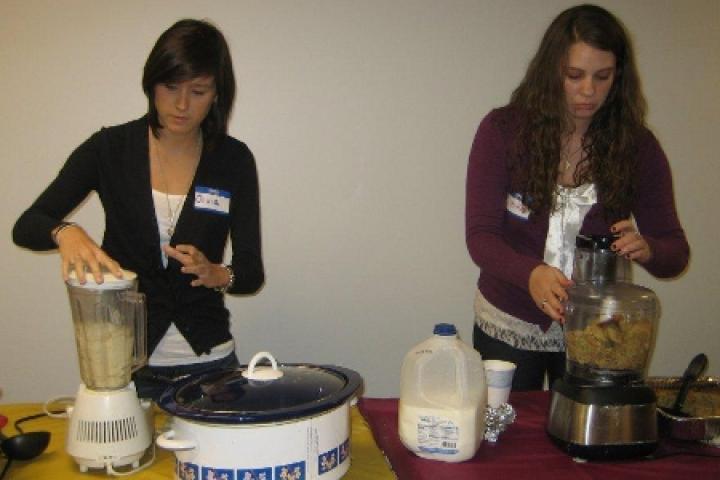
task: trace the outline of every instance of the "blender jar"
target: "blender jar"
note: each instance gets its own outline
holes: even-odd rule
[[[104,281],[100,284],[96,283],[92,275],[87,275],[85,284],[79,284],[75,272],[71,273],[67,286],[75,332],[81,378],[86,387],[93,390],[113,390],[123,388],[130,383],[132,372],[147,362],[145,298],[143,294],[137,292],[137,280],[134,272],[124,271],[124,278],[120,279],[109,273],[104,273]]]
[[[657,320],[659,316],[659,304],[656,296],[650,289],[624,282],[611,283],[585,282],[567,289],[569,297],[566,307],[565,333],[567,370],[568,374],[582,381],[593,384],[612,383],[628,383],[643,380],[654,339]]]

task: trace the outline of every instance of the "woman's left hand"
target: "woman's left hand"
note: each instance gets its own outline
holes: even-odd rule
[[[619,237],[612,243],[612,248],[617,254],[640,263],[647,263],[652,257],[652,251],[648,243],[644,238],[637,230],[634,224],[629,220],[623,220],[616,223],[611,226],[611,232]]]
[[[192,287],[203,286],[209,288],[221,287],[229,283],[227,271],[221,264],[212,264],[201,251],[192,245],[179,244],[174,247],[167,245],[163,245],[162,247],[167,256],[175,259],[182,264],[181,270],[183,273],[196,275],[197,278],[191,281]]]

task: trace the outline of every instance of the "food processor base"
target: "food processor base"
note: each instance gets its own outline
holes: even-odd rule
[[[561,378],[553,386],[552,398],[547,427],[547,433],[555,444],[572,456],[592,460],[624,459],[645,456],[654,452],[658,446],[657,423],[655,397],[653,391],[644,385],[602,386],[576,385]]]
[[[657,450],[658,446],[658,442],[629,444],[584,445],[568,442],[550,435],[549,435],[554,444],[564,451],[570,456],[587,460],[621,460],[649,456]]]

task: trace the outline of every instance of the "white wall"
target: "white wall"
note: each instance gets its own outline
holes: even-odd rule
[[[406,350],[429,334],[435,321],[456,322],[464,339],[471,342],[472,304],[477,270],[467,255],[464,240],[464,186],[467,155],[478,122],[489,109],[507,102],[550,19],[573,2],[561,0],[432,0],[176,1],[73,1],[1,0],[0,5],[0,140],[3,169],[0,251],[4,274],[1,281],[0,388],[5,402],[45,399],[52,395],[73,393],[79,380],[68,306],[57,255],[26,252],[11,244],[10,231],[15,220],[56,173],[71,150],[99,127],[142,116],[146,104],[139,83],[145,58],[159,33],[180,17],[207,17],[218,24],[230,41],[240,90],[230,133],[248,143],[257,158],[261,185],[263,241],[268,283],[257,297],[229,299],[239,356],[245,362],[257,350],[272,350],[280,361],[338,364],[359,370],[366,382],[367,396],[397,396],[400,362]],[[633,34],[650,109],[649,120],[667,152],[673,167],[678,207],[694,253],[689,270],[681,279],[667,282],[638,275],[639,281],[658,291],[664,311],[650,374],[679,375],[693,354],[704,350],[710,357],[712,373],[720,373],[720,305],[717,210],[720,205],[717,144],[720,109],[720,3],[716,0],[600,1],[621,17]],[[74,218],[99,237],[103,226],[98,200],[92,198]]]

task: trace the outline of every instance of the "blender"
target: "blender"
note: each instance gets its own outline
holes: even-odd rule
[[[89,468],[103,468],[112,474],[121,474],[114,469],[130,465],[132,469],[140,469],[140,460],[152,442],[152,418],[150,412],[150,401],[139,399],[131,379],[131,373],[147,362],[145,296],[137,291],[137,277],[133,272],[124,271],[122,280],[105,271],[103,283],[97,283],[90,274],[85,284],[80,284],[74,271],[66,283],[72,314],[82,383],[78,390],[74,405],[67,409],[69,424],[66,446],[67,452],[74,458],[82,472],[87,472]]]
[[[655,294],[649,289],[630,283],[630,262],[609,249],[615,238],[608,236],[577,236],[573,275],[574,286],[569,288],[564,327],[566,347],[566,373],[553,383],[547,432],[556,445],[574,457],[596,460],[632,458],[651,454],[658,446],[655,393],[644,381],[645,373],[654,339],[656,325],[659,314],[659,303]]]

